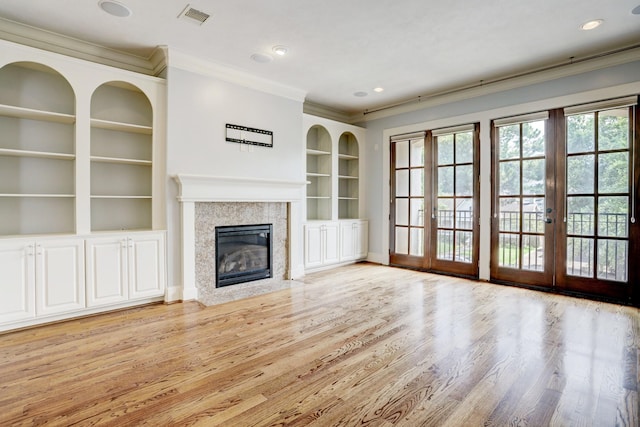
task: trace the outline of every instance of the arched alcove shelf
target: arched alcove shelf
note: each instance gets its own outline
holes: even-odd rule
[[[307,134],[307,143],[306,158],[307,170],[306,174],[307,180],[307,220],[326,220],[331,219],[332,177],[332,142],[331,137],[327,129],[319,125],[310,128]]]
[[[345,132],[339,137],[338,150],[338,219],[354,219],[359,218],[359,147],[357,138],[350,132]]]
[[[74,92],[68,81],[53,68],[34,62],[14,62],[0,67],[0,219],[0,235],[19,235],[61,233],[71,233],[75,231],[75,166],[76,154],[74,141],[76,101]]]
[[[90,150],[91,170],[91,231],[126,230],[146,230],[152,228],[152,207],[153,111],[150,101],[140,89],[130,83],[114,81],[103,84],[94,91],[91,100],[91,146]]]

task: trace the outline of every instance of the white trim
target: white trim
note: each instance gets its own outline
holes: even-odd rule
[[[388,265],[389,263],[388,255],[386,256],[382,254],[373,252],[369,252],[367,256],[366,260],[370,262],[384,265]]]
[[[582,104],[564,108],[564,112],[565,116],[589,113],[604,110],[623,108],[637,105],[638,96],[627,96],[629,97],[610,99],[586,104]]]
[[[289,99],[300,102],[303,102],[306,96],[306,91],[262,78],[251,74],[245,71],[209,61],[186,54],[169,47],[168,60],[168,66],[211,77],[259,91]]]
[[[466,124],[463,125],[448,127],[432,130],[432,136],[439,136],[458,133],[471,132],[475,130],[475,124]]]
[[[393,142],[404,141],[414,139],[420,139],[425,137],[426,135],[426,131],[420,131],[418,132],[414,132],[402,134],[394,135],[390,137],[391,141]]]
[[[103,46],[42,29],[30,26],[0,17],[0,38],[19,44],[71,57],[148,75],[155,75],[164,69],[165,57],[154,49],[147,58]]]
[[[178,201],[183,202],[225,202],[229,201],[236,202],[298,202],[303,199],[306,181],[295,181],[237,177],[178,174],[173,177],[179,185]]]
[[[336,121],[343,123],[348,123],[350,118],[349,113],[342,111],[326,106],[319,104],[314,103],[306,99],[303,105],[303,113]]]
[[[361,123],[433,107],[509,90],[544,82],[628,63],[640,60],[640,47],[622,52],[605,55],[599,57],[536,72],[522,76],[506,77],[494,83],[486,83],[443,93],[437,93],[394,107],[365,114],[361,113],[351,114],[349,123]]]
[[[4,322],[0,325],[0,332],[14,331],[22,328],[26,328],[71,319],[78,319],[96,314],[102,314],[127,308],[132,308],[154,303],[161,303],[165,300],[163,296],[157,296],[155,297],[150,297],[94,307],[88,307],[77,310],[64,313],[49,315],[45,315],[16,321]]]
[[[493,120],[494,126],[497,127],[525,123],[533,122],[543,120],[548,120],[549,116],[548,110],[539,112],[520,115],[507,117]]]

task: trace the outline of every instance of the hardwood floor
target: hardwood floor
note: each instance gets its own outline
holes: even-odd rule
[[[208,308],[195,303],[150,306],[0,335],[0,425],[131,425],[268,426],[272,425],[479,426],[639,426],[638,406],[640,317],[638,309],[370,264],[360,264],[305,276],[303,286]]]

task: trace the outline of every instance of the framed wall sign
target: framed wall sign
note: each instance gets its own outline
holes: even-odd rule
[[[271,131],[230,124],[226,124],[226,141],[245,144],[269,147],[273,147],[273,132]]]

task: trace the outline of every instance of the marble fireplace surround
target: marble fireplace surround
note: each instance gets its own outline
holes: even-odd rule
[[[284,279],[294,279],[304,275],[304,266],[302,256],[302,224],[300,212],[300,204],[304,199],[305,181],[296,181],[182,174],[178,174],[173,177],[179,186],[178,200],[180,204],[181,222],[181,255],[182,285],[181,289],[169,289],[167,301],[184,300],[197,300],[207,305],[214,304],[283,288],[288,285]],[[282,221],[283,215],[288,223],[288,236],[281,249],[288,259],[281,262],[282,270],[277,273],[282,276],[253,282],[221,288],[215,288],[215,277],[209,278],[211,269],[203,267],[203,262],[209,262],[207,254],[197,253],[202,250],[202,246],[210,243],[207,237],[211,226],[203,225],[203,219],[207,222],[207,217],[216,218],[220,215],[232,215],[240,210],[249,212],[246,221]],[[235,208],[233,203],[243,203]],[[231,225],[226,223],[211,225]]]

